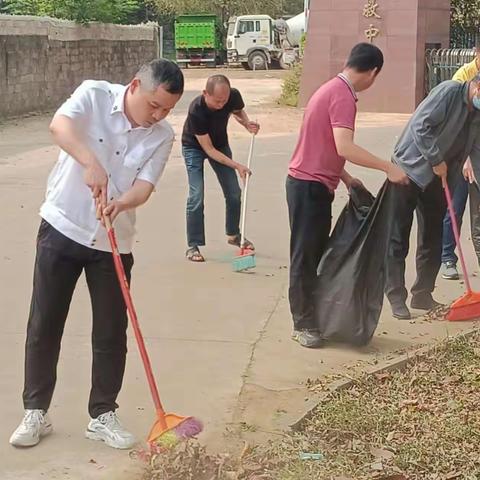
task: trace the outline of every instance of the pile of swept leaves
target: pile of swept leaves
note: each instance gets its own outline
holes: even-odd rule
[[[300,432],[288,434],[283,439],[244,453],[238,460],[225,455],[208,456],[200,445],[192,444],[182,445],[176,450],[152,459],[148,480],[357,480],[418,480],[476,480],[480,479],[480,333],[467,339],[463,337],[446,342],[402,372],[382,373],[357,379],[351,388],[331,394],[328,400],[321,404]]]

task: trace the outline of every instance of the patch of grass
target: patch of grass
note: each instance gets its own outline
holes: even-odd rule
[[[258,429],[258,427],[254,425],[246,423],[247,422],[241,422],[240,427],[241,431],[246,432],[256,432]]]
[[[298,104],[298,100],[300,88],[300,83],[302,72],[303,67],[302,63],[296,63],[288,73],[285,78],[283,82],[281,95],[279,99],[279,103],[286,106],[291,106],[296,107]]]
[[[480,440],[480,352],[478,335],[468,340],[460,339],[444,344],[427,357],[419,360],[405,371],[360,378],[350,389],[332,394],[330,400],[320,405],[302,432],[292,436],[292,441],[280,448],[280,454],[286,461],[277,473],[272,469],[272,478],[296,479],[311,478],[326,479],[342,477],[358,480],[380,478],[444,480],[458,478],[469,480],[480,479],[480,457],[478,444]],[[305,462],[298,459],[299,451],[320,452],[325,455],[325,462]]]
[[[288,434],[281,439],[243,454],[239,460],[223,456],[209,457],[198,451],[195,458],[208,458],[213,467],[208,470],[208,480],[375,480],[480,480],[480,333],[467,339],[460,338],[443,343],[428,355],[419,359],[404,371],[359,377],[350,389],[332,393],[317,409],[302,431]],[[150,476],[156,480],[190,479],[200,480],[204,478],[199,472],[196,476]],[[299,455],[303,452],[323,454],[322,460],[300,460]],[[169,466],[173,460],[166,459]]]

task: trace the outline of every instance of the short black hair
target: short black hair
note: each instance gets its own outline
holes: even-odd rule
[[[384,57],[382,51],[374,45],[370,43],[359,43],[353,47],[346,64],[346,68],[351,68],[361,73],[377,69],[379,73],[384,63]]]
[[[169,94],[183,94],[184,88],[184,77],[182,71],[176,63],[170,60],[160,58],[143,65],[140,69],[137,75],[141,80],[144,87],[155,91],[161,84]]]
[[[216,86],[219,85],[227,85],[228,87],[232,87],[231,86],[229,79],[224,75],[220,74],[216,74],[209,77],[206,84],[206,91],[211,95],[213,94]]]

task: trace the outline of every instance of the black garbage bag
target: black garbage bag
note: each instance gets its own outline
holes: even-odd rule
[[[350,188],[350,199],[337,221],[326,249],[318,268],[318,276],[314,294],[315,304],[315,314],[318,326],[324,338],[356,345],[366,345],[371,339],[377,326],[383,303],[385,281],[384,266],[388,243],[389,226],[386,196],[388,182],[385,182],[375,199],[365,187],[357,186]]]

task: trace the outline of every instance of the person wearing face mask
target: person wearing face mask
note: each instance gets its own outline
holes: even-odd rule
[[[405,260],[408,254],[410,234],[414,211],[417,211],[418,229],[418,243],[416,257],[416,280],[412,288],[411,309],[430,310],[439,305],[432,296],[441,263],[443,220],[446,212],[446,203],[442,183],[458,178],[466,159],[470,157],[474,175],[479,179],[480,159],[480,76],[477,74],[470,82],[447,81],[437,86],[419,106],[409,121],[394,150],[392,161],[403,169],[411,180],[410,184],[405,186],[390,184],[388,190],[390,222],[389,229],[390,239],[386,262],[386,294],[391,305],[394,317],[401,319],[410,319],[411,315],[406,303],[408,293],[405,287]]]
[[[468,158],[463,169],[463,177],[461,174],[458,179],[453,179],[452,186],[453,205],[459,229],[462,225],[462,220],[468,198],[470,201],[470,219],[472,240],[477,257],[480,265],[480,215],[479,211],[480,201],[480,192],[473,173],[470,160]],[[455,252],[456,244],[455,238],[452,229],[452,223],[448,210],[444,218],[443,227],[442,256],[442,278],[449,280],[458,280],[460,277],[457,268],[457,264],[458,258]],[[461,83],[470,81],[480,72],[480,44],[477,44],[475,57],[473,61],[460,67],[456,72],[452,79]]]
[[[120,254],[129,282],[133,263],[132,248],[135,230],[135,210],[148,200],[161,176],[172,149],[175,134],[165,118],[180,99],[184,88],[183,74],[176,64],[160,58],[142,66],[131,82],[126,86],[91,80],[82,83],[56,113],[50,125],[53,140],[61,149],[58,161],[49,177],[46,198],[40,210],[41,222],[38,233],[32,297],[28,323],[25,353],[24,418],[10,438],[10,443],[17,447],[32,447],[52,431],[52,424],[47,413],[53,396],[62,336],[71,300],[79,277],[84,271],[91,299],[93,316],[92,345],[93,356],[92,381],[88,409],[91,418],[85,434],[89,439],[103,441],[112,448],[128,449],[134,445],[135,439],[121,424],[116,413],[116,400],[122,385],[126,361],[127,343],[127,318],[125,305],[115,271],[111,250],[105,227],[98,218],[108,214],[115,227]],[[70,416],[77,415],[71,405]]]
[[[239,90],[231,87],[229,79],[223,75],[214,75],[208,78],[205,89],[202,94],[194,99],[189,108],[182,135],[182,150],[188,175],[189,191],[186,210],[188,247],[185,258],[193,262],[204,262],[205,260],[198,247],[205,245],[204,209],[204,160],[208,160],[216,175],[224,194],[226,205],[226,232],[228,244],[240,247],[240,232],[241,192],[236,171],[243,180],[251,173],[246,166],[233,160],[227,132],[228,121],[231,115],[251,134],[258,134],[259,124],[250,120],[244,109],[245,105]],[[253,250],[253,244],[246,239],[245,246]]]

